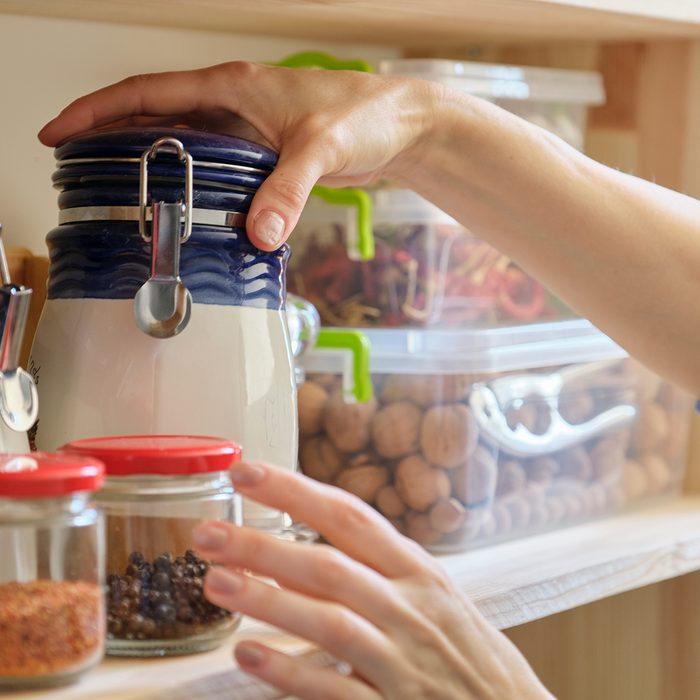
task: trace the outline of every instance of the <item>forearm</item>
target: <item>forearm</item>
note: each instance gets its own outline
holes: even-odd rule
[[[470,230],[503,251],[650,367],[692,391],[700,392],[700,325],[696,308],[700,293],[700,202],[595,163],[549,134],[483,102],[447,92],[448,99],[440,101],[433,129],[412,150],[413,163],[402,163],[397,177],[466,225]]]

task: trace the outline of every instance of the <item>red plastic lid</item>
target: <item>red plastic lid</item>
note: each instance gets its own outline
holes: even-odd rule
[[[76,455],[34,452],[30,454],[0,454],[0,497],[21,498],[40,498],[65,495],[82,491],[95,491],[104,483],[105,469],[101,462],[92,457]]]
[[[59,449],[63,452],[67,452],[93,456],[103,462],[108,476],[153,475],[179,475],[225,471],[234,463],[241,460],[241,448],[234,442],[221,438],[193,436],[154,435],[156,436],[123,436],[92,438],[79,440],[69,443]]]

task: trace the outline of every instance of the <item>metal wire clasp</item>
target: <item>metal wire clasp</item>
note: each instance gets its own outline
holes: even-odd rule
[[[193,160],[191,156],[185,149],[181,141],[172,137],[162,137],[153,142],[152,146],[143,152],[140,158],[139,226],[139,231],[142,238],[147,242],[151,242],[152,236],[148,229],[148,163],[157,156],[159,152],[175,154],[185,167],[185,178],[184,225],[179,242],[184,243],[190,238],[192,227],[192,204]]]

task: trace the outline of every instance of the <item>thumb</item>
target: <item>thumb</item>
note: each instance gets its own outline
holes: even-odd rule
[[[257,192],[252,202],[247,219],[247,233],[252,244],[263,250],[274,250],[280,247],[286,240],[296,224],[312,188],[321,175],[321,168],[308,153],[299,152],[285,156],[281,155],[276,167]]]

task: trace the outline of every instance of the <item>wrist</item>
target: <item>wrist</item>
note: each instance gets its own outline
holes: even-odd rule
[[[473,155],[478,151],[480,124],[487,122],[487,116],[482,113],[485,102],[435,82],[416,80],[412,99],[419,109],[413,136],[406,146],[387,168],[384,174],[396,185],[411,189],[431,199],[447,178],[461,183],[461,187],[468,186],[468,174],[465,169],[468,157],[470,171],[478,165],[473,160]]]

